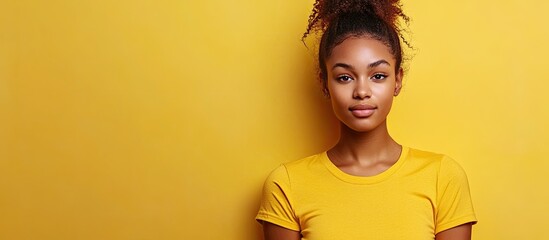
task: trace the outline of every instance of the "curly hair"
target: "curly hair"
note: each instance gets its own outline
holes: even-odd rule
[[[401,39],[406,45],[410,47],[410,45],[402,35],[402,30],[399,24],[399,19],[401,19],[407,24],[410,18],[404,14],[399,0],[316,0],[313,6],[312,14],[309,17],[308,25],[306,30],[302,37],[302,42],[310,34],[317,31],[322,33],[318,56],[318,62],[323,89],[326,90],[327,71],[326,70],[325,60],[331,55],[333,48],[349,37],[366,36],[376,39],[388,46],[396,61],[395,71],[399,71],[403,58],[403,52],[400,41]]]

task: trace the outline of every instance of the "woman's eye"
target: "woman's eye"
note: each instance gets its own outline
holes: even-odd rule
[[[343,82],[347,82],[352,80],[353,79],[349,76],[345,75],[341,76],[340,75],[337,79],[338,81]]]
[[[383,74],[376,74],[371,77],[373,80],[382,80],[386,78],[387,76]]]

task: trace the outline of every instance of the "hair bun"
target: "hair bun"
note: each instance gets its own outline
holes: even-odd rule
[[[384,21],[395,29],[400,29],[398,26],[398,18],[402,18],[407,23],[409,19],[403,12],[399,0],[316,0],[313,6],[313,10],[309,18],[308,26],[303,36],[304,39],[311,31],[322,30],[341,15],[351,13],[368,13],[373,14]]]

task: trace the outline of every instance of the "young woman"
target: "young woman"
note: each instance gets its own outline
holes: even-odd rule
[[[341,135],[337,145],[325,152],[282,165],[273,171],[265,182],[264,193],[257,219],[262,223],[266,240],[356,240],[361,239],[398,240],[460,240],[471,239],[471,229],[476,220],[470,196],[466,175],[460,166],[447,156],[401,146],[389,135],[386,122],[394,97],[399,94],[403,80],[401,38],[398,19],[408,20],[401,10],[398,0],[316,0],[305,36],[316,30],[321,31],[322,36],[319,48],[318,60],[323,89],[331,101],[334,113],[341,123]]]

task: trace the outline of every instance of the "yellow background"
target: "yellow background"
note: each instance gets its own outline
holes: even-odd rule
[[[0,5],[0,239],[218,239],[247,240],[258,239],[261,227],[253,220],[262,183],[267,174],[279,164],[321,151],[333,144],[337,135],[335,121],[314,77],[313,53],[307,50],[300,41],[313,1],[212,0],[208,1],[145,0],[141,1],[1,0]],[[461,163],[468,173],[479,222],[474,228],[474,239],[549,239],[546,228],[549,211],[549,162],[547,158],[549,138],[549,70],[547,66],[549,34],[547,24],[548,2],[539,0],[481,1],[474,0],[454,1],[404,1],[406,11],[412,18],[410,39],[417,50],[405,78],[405,88],[390,117],[390,130],[400,143],[418,148],[447,153]]]

